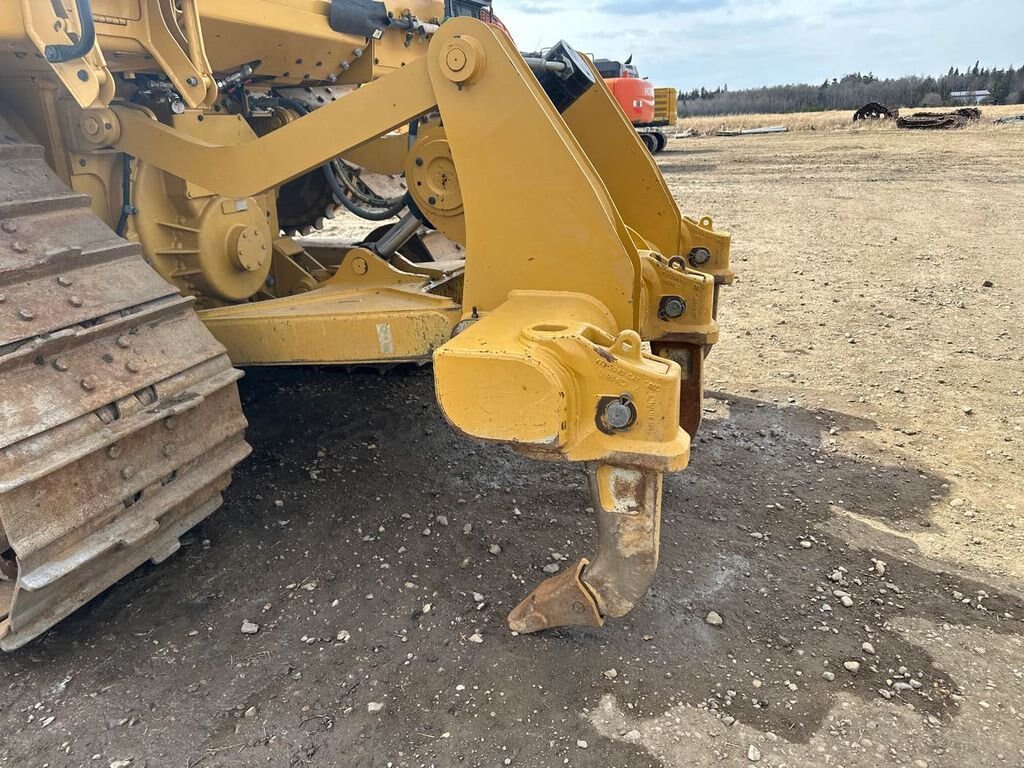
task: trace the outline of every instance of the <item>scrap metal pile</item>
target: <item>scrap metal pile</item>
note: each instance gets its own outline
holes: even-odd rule
[[[856,122],[867,120],[890,120],[899,118],[899,110],[895,108],[891,108],[876,102],[869,102],[854,113],[853,121]]]
[[[897,120],[897,127],[901,129],[922,130],[939,130],[963,128],[974,122],[979,121],[981,117],[981,110],[973,107],[968,107],[949,112],[937,113],[919,112],[907,117],[902,117]]]

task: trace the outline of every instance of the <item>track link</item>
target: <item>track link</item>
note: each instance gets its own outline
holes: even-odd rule
[[[147,560],[162,561],[179,547],[179,536],[219,507],[233,467],[250,453],[236,383],[240,374],[194,312],[191,304],[144,262],[139,246],[119,238],[89,207],[89,197],[71,192],[46,165],[43,148],[23,141],[0,119],[0,648],[11,650],[25,644]]]

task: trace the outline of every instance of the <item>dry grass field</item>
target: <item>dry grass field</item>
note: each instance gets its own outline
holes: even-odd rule
[[[28,647],[0,659],[0,766],[15,768],[493,768],[741,768],[1020,768],[1024,763],[1024,274],[1020,219],[1024,206],[1024,125],[935,133],[851,129],[674,141],[658,160],[682,209],[732,232],[738,280],[721,299],[722,340],[709,357],[705,422],[687,471],[666,478],[660,571],[647,598],[628,618],[602,628],[512,638],[503,616],[553,562],[590,552],[595,532],[580,468],[538,463],[455,435],[437,412],[429,369],[397,370],[386,376],[321,369],[250,369],[241,385],[255,454],[238,471],[223,508],[186,536],[182,549],[158,568],[143,567]],[[259,624],[256,635],[239,632],[245,619]]]
[[[680,132],[692,131],[702,135],[713,133],[718,130],[741,130],[769,126],[784,126],[791,131],[848,130],[852,128],[852,110],[786,114],[766,114],[734,115],[680,118],[678,128]],[[991,126],[992,120],[1011,115],[1024,114],[1024,105],[982,106],[982,121],[968,130],[979,130]],[[855,130],[896,130],[892,122],[877,122],[858,125]],[[944,112],[947,108],[932,109],[921,108],[900,110],[908,114],[915,112]]]

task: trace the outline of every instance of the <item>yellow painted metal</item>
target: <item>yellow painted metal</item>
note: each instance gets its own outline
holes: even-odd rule
[[[97,81],[135,69],[167,75],[192,107],[173,117],[167,104],[141,108],[104,90],[69,92],[85,111],[42,101],[32,114],[81,185],[106,200],[100,208],[110,220],[120,211],[118,167],[121,153],[135,157],[133,185],[138,210],[127,224],[158,271],[201,300],[201,317],[238,365],[434,362],[437,400],[455,428],[480,439],[503,442],[537,458],[589,462],[602,540],[594,563],[582,559],[571,575],[542,587],[523,604],[522,632],[564,623],[595,624],[628,611],[646,589],[656,565],[662,472],[685,468],[695,425],[699,422],[703,351],[719,337],[714,308],[717,285],[731,280],[728,234],[714,232],[711,220],[683,218],[652,159],[600,78],[561,114],[505,34],[472,18],[449,19],[429,38],[392,28],[373,41],[330,31],[326,0],[183,0],[180,10],[169,0],[94,0],[99,37],[90,61]],[[442,232],[466,247],[465,272],[442,265],[417,266],[395,254],[389,262],[366,248],[305,247],[278,235],[273,199],[281,185],[339,156],[404,169],[416,207]],[[228,71],[259,58],[262,91],[312,80],[364,84],[304,116],[281,120],[261,136],[243,116],[230,114],[210,73]],[[407,8],[423,20],[440,20],[440,2],[411,0]],[[395,130],[420,119],[415,145]],[[43,15],[44,0],[23,0],[22,8]],[[25,42],[34,19],[22,20]],[[644,352],[645,338],[659,354]]]
[[[454,241],[462,244],[466,244],[466,230],[463,199],[459,178],[444,129],[436,120],[420,128],[419,135],[407,154],[405,172],[408,188],[417,206],[435,228]]]
[[[611,196],[594,167],[507,36],[488,26],[463,17],[445,22],[431,44],[445,55],[428,56],[430,76],[466,204],[466,242],[470,257],[466,275],[464,302],[466,315],[493,310],[504,302],[510,289],[578,291],[598,299],[612,314],[620,328],[638,327],[641,284],[641,260]],[[452,60],[467,62],[457,72],[450,69]]]
[[[351,364],[416,361],[427,362],[435,350],[447,341],[460,316],[460,308],[451,299],[426,292],[424,276],[402,273],[365,249],[349,249],[335,275],[317,289],[292,296],[202,311],[200,317],[237,365],[314,364]]]
[[[116,105],[113,109],[120,121],[120,138],[115,148],[153,164],[175,176],[186,179],[225,197],[245,198],[277,186],[318,166],[347,151],[388,133],[412,119],[434,108],[436,103],[428,77],[426,60],[419,60],[397,71],[387,78],[367,84],[349,95],[262,137],[241,144],[219,145],[186,135],[153,119],[144,112],[126,105]]]
[[[655,104],[654,121],[657,123],[664,123],[673,128],[678,124],[678,93],[677,89],[669,87],[659,87],[654,89],[655,97]]]
[[[686,467],[689,454],[689,439],[678,423],[680,369],[675,363],[644,353],[639,335],[633,330],[616,331],[616,321],[599,301],[585,294],[551,291],[512,291],[502,305],[461,332],[437,351],[434,361],[438,400],[448,420],[461,431],[480,439],[506,442],[536,458],[613,462],[672,472]],[[626,396],[634,411],[634,421],[627,428],[615,429],[602,422],[604,409],[613,401]]]
[[[656,163],[588,58],[588,63],[600,86],[591,88],[567,109],[563,117],[603,180],[625,222],[649,241],[653,248],[668,258],[679,254],[687,259],[689,266],[715,276],[717,282],[731,282],[734,275],[730,266],[730,239],[727,233],[714,232],[710,217],[705,217],[698,221],[683,216]],[[694,248],[705,248],[707,256],[702,253],[698,264],[689,257]]]

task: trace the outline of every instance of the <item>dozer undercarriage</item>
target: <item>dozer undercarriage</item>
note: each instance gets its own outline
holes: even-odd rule
[[[700,418],[703,360],[717,337],[717,289],[732,280],[728,236],[714,231],[710,220],[682,218],[652,159],[590,63],[563,43],[526,62],[502,30],[426,1],[399,3],[154,0],[25,0],[0,16],[0,116],[0,363],[0,647],[17,648],[141,563],[168,557],[183,532],[217,508],[233,467],[247,454],[234,365],[372,364],[433,361],[438,402],[454,428],[541,459],[585,462],[598,521],[599,553],[543,583],[509,615],[510,628],[525,633],[557,626],[592,625],[626,614],[645,593],[657,567],[662,474],[684,468]],[[284,233],[314,226],[341,207],[381,222],[401,216],[355,246],[293,239]]]

